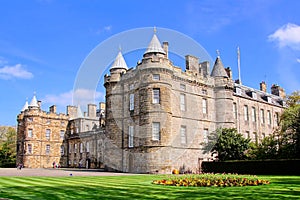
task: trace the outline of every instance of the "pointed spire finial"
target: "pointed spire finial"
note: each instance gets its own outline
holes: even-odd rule
[[[153,29],[154,33],[155,35],[157,31],[157,29],[154,25],[154,31]]]
[[[217,48],[217,51],[216,49],[217,57],[220,57],[220,52]]]
[[[120,44],[119,45],[119,50],[121,53],[122,49],[122,48]]]

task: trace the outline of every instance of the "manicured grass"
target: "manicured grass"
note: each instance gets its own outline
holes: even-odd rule
[[[300,195],[300,177],[296,176],[257,176],[261,179],[269,180],[272,184],[259,186],[231,187],[220,188],[218,187],[183,187],[156,185],[150,183],[156,179],[161,179],[167,177],[162,175],[134,175],[132,176],[120,176],[74,177],[0,177],[0,198],[17,199],[223,199],[286,199],[299,199]]]

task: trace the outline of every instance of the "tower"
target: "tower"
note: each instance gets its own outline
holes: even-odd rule
[[[215,111],[216,127],[219,128],[227,128],[232,127],[232,126],[234,122],[232,111],[233,99],[233,83],[232,79],[229,78],[221,60],[220,55],[218,55],[214,64],[214,66],[211,75],[214,79],[215,87],[214,86],[215,102]]]
[[[50,106],[50,111],[48,112],[41,110],[41,102],[37,100],[35,93],[32,99],[28,105],[27,100],[20,113],[17,117],[18,124],[17,129],[17,164],[22,163],[25,167],[32,168],[47,168],[52,167],[52,162],[59,163],[64,167],[66,163],[65,148],[63,144],[64,138],[65,133],[68,122],[68,118],[65,114],[61,114],[56,113],[54,106]]]

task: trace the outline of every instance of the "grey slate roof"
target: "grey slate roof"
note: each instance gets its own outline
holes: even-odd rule
[[[128,68],[123,56],[121,52],[119,52],[115,60],[110,69],[123,69],[128,70]]]
[[[38,104],[35,93],[29,105],[29,107],[39,107]]]
[[[219,56],[218,56],[215,62],[211,75],[213,77],[227,77],[228,79],[228,76],[223,65],[221,60]]]
[[[159,53],[166,54],[162,47],[160,42],[156,35],[157,34],[154,34],[150,43],[149,44],[147,49],[145,53],[143,54],[150,53]]]

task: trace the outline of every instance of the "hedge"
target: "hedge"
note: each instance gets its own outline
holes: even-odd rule
[[[233,161],[217,162],[213,162],[203,161],[201,165],[201,171],[204,173],[236,173],[241,174],[264,175],[300,175],[300,160],[264,160],[262,161]]]

